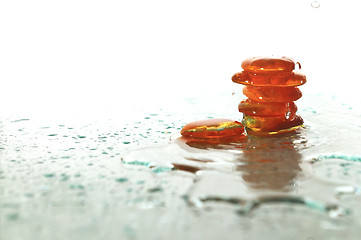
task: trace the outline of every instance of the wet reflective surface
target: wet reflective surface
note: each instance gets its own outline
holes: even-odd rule
[[[179,104],[179,109],[188,109],[189,117],[169,107],[150,112],[140,110],[131,116],[113,116],[106,119],[45,119],[34,117],[6,117],[1,118],[0,173],[0,239],[23,239],[25,233],[32,239],[78,239],[199,239],[199,234],[206,239],[236,239],[241,235],[249,239],[284,239],[288,238],[301,239],[358,239],[361,229],[360,221],[361,209],[358,203],[361,199],[361,153],[359,139],[361,135],[361,114],[348,105],[319,95],[305,96],[298,106],[299,114],[305,119],[305,127],[290,134],[279,137],[244,137],[236,141],[217,143],[182,138],[179,133],[182,126],[193,120],[215,117],[223,117],[238,120],[242,117],[237,109],[238,96],[225,95],[217,96],[220,105],[209,105],[207,101],[189,99]],[[271,230],[274,236],[269,236]]]

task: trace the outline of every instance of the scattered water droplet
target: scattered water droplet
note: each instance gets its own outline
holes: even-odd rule
[[[17,213],[10,213],[12,214],[7,214],[6,219],[9,221],[15,221],[19,218],[19,214]]]
[[[122,183],[128,181],[128,178],[123,177],[115,179],[115,181],[118,181],[116,182]]]
[[[287,104],[285,116],[286,119],[289,119],[290,118],[292,113],[290,108],[290,104],[288,102]]]
[[[70,176],[66,174],[62,173],[61,176],[60,182],[61,181],[66,181],[70,179]]]
[[[122,162],[126,164],[133,165],[144,166],[149,167],[153,167],[155,166],[154,163],[147,161],[137,161],[139,160],[130,161],[122,159]]]
[[[156,187],[148,189],[148,192],[152,193],[164,191],[163,190],[162,188],[158,186],[159,187]]]
[[[27,193],[26,192],[25,197],[31,198],[34,197],[34,194],[32,193]]]
[[[44,177],[49,178],[51,178],[55,176],[55,174],[53,173],[47,173],[49,174],[44,174]]]
[[[71,189],[82,190],[86,188],[82,185],[80,184],[73,184],[68,187]]]
[[[144,180],[140,180],[136,182],[136,184],[140,184],[138,185],[143,184],[146,182]]]

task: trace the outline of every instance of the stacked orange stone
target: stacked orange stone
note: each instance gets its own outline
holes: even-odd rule
[[[241,65],[244,71],[235,74],[232,78],[233,82],[246,85],[243,89],[243,94],[248,98],[240,102],[238,107],[240,112],[244,114],[242,122],[248,133],[260,135],[271,135],[290,132],[302,126],[303,120],[297,113],[297,108],[294,102],[302,97],[302,92],[296,87],[306,83],[306,79],[305,75],[293,71],[296,64],[292,59],[285,57],[252,57],[243,61]]]

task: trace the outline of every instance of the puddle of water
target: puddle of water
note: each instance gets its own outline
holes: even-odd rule
[[[243,117],[237,110],[237,105],[243,96],[228,94],[213,97],[218,100],[215,104],[187,102],[177,108],[138,115],[131,119],[114,118],[100,121],[53,121],[41,120],[26,116],[1,120],[0,125],[0,194],[4,205],[0,205],[2,218],[11,224],[25,221],[34,223],[36,227],[46,225],[53,216],[54,211],[74,213],[86,212],[90,217],[93,210],[109,223],[128,224],[143,233],[139,226],[148,226],[149,231],[177,228],[179,232],[184,232],[184,228],[209,233],[210,239],[223,239],[217,232],[235,238],[242,234],[256,240],[256,233],[265,235],[277,228],[278,234],[292,235],[296,231],[303,232],[302,239],[307,239],[307,234],[322,239],[329,235],[336,239],[340,236],[358,236],[360,212],[360,152],[359,143],[361,115],[348,107],[318,96],[304,96],[306,101],[297,104],[306,126],[292,134],[275,137],[243,137],[234,142],[212,143],[180,138],[180,129],[186,122],[211,117],[239,120]],[[318,233],[306,233],[310,229],[317,229]],[[186,109],[187,114],[181,114],[179,109]],[[9,207],[13,203],[19,204],[17,208]],[[64,222],[50,226],[64,226]],[[232,104],[228,98],[237,98]],[[48,212],[43,209],[53,205]],[[22,196],[19,201],[13,196]],[[114,214],[108,215],[110,208]],[[228,233],[231,226],[234,232]],[[160,219],[160,212],[165,214]]]
[[[137,164],[151,168],[164,167],[171,171],[185,171],[194,175],[194,180],[186,195],[185,199],[189,206],[200,207],[214,207],[221,204],[233,205],[236,212],[243,215],[249,213],[260,206],[277,203],[292,206],[299,205],[317,211],[322,212],[333,218],[350,215],[354,209],[342,203],[339,196],[348,195],[354,195],[354,202],[360,196],[361,176],[361,149],[358,141],[361,131],[359,124],[361,117],[345,107],[320,101],[316,104],[309,102],[309,107],[303,107],[300,112],[305,121],[305,127],[287,135],[272,137],[249,136],[233,142],[218,144],[187,139],[179,136],[174,136],[168,144],[160,146],[154,146],[133,150],[122,158],[123,164]]]

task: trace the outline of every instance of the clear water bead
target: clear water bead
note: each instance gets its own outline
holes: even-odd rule
[[[315,8],[319,8],[320,7],[320,3],[317,1],[313,1],[311,4],[312,7]]]

